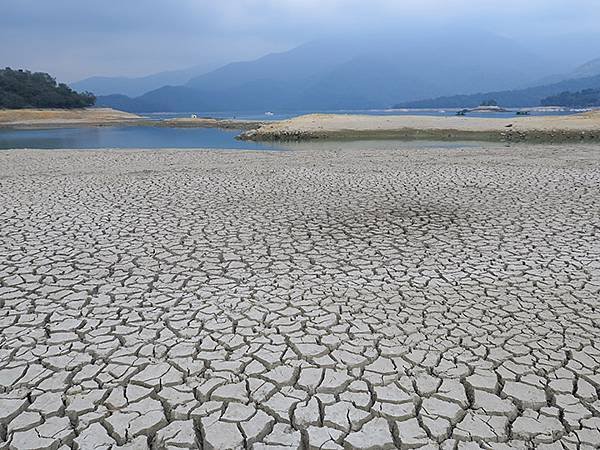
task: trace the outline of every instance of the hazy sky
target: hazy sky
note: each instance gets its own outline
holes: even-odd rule
[[[134,76],[199,65],[209,68],[234,60],[250,59],[270,52],[284,50],[326,34],[355,33],[383,28],[401,28],[418,25],[424,29],[442,26],[474,26],[517,39],[537,51],[547,53],[558,52],[575,62],[591,54],[600,57],[600,0],[0,0],[0,65],[47,71],[66,81],[73,81],[92,75],[119,75]]]

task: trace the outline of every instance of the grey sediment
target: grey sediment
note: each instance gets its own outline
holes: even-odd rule
[[[600,128],[597,132],[589,131],[557,130],[550,131],[540,130],[514,131],[510,130],[504,131],[469,131],[450,129],[439,129],[435,130],[427,129],[408,128],[399,130],[351,130],[314,132],[297,130],[288,130],[261,132],[259,128],[254,128],[239,134],[238,139],[247,141],[268,142],[343,141],[370,140],[391,140],[414,141],[420,140],[453,141],[506,142],[551,143],[587,142],[600,142]]]
[[[288,152],[218,151],[207,149],[0,151],[0,449],[354,449],[600,449],[600,247],[598,243],[600,200],[600,145],[543,145],[486,143],[479,145],[354,145],[350,142],[329,147],[309,144]]]

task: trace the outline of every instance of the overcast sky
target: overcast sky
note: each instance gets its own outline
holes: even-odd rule
[[[73,81],[92,75],[116,75],[135,76],[199,65],[208,69],[235,60],[251,59],[270,52],[284,50],[327,34],[352,33],[383,28],[401,28],[417,24],[424,29],[441,25],[458,27],[475,26],[522,41],[541,52],[560,51],[575,61],[597,50],[600,57],[600,22],[600,0],[0,0],[0,65],[46,71],[65,81]]]

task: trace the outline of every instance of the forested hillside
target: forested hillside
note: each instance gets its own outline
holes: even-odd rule
[[[544,106],[561,106],[575,108],[595,107],[600,105],[600,89],[587,89],[577,92],[563,92],[557,95],[550,96],[542,100],[541,104]]]
[[[543,105],[560,106],[571,106],[573,105],[551,104],[546,101],[550,98],[554,98],[564,92],[573,92],[584,91],[589,89],[596,90],[600,89],[600,75],[591,77],[566,80],[556,83],[547,85],[531,87],[526,89],[479,93],[480,94],[450,96],[424,100],[400,103],[395,106],[401,108],[472,108],[481,105],[481,102],[491,98],[495,99],[499,105],[506,107],[530,107]]]
[[[40,108],[81,108],[95,105],[95,96],[89,92],[79,93],[62,83],[57,83],[55,79],[46,73],[34,73],[27,71],[7,68],[0,71],[0,108],[7,109]]]

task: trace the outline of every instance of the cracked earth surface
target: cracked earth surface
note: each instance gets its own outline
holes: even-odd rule
[[[0,449],[280,449],[505,448],[588,449],[600,447],[600,238],[600,147],[504,147],[491,145],[466,149],[329,150],[270,153],[187,151],[18,151],[0,152]]]

